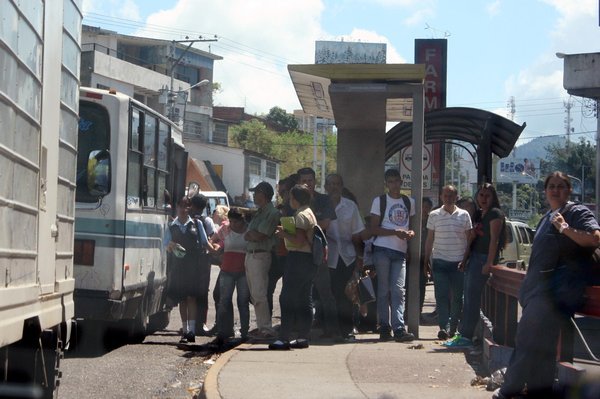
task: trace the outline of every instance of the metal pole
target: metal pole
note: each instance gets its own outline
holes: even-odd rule
[[[326,175],[326,131],[327,125],[323,124],[322,125],[322,153],[321,174],[321,192],[324,193],[324,187]]]
[[[595,199],[596,207],[595,211],[596,219],[600,218],[599,217],[600,199],[600,100],[596,98],[596,113],[597,121],[596,144],[596,176]]]

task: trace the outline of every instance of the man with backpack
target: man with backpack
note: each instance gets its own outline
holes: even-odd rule
[[[402,180],[398,169],[388,169],[384,175],[385,183],[388,193],[373,199],[370,216],[370,225],[371,233],[376,236],[373,245],[374,262],[378,278],[377,301],[380,341],[388,341],[392,339],[391,331],[396,342],[408,342],[414,340],[414,335],[406,331],[404,320],[406,263],[407,241],[413,237],[415,233],[410,227],[410,217],[415,214],[414,200],[400,193]]]

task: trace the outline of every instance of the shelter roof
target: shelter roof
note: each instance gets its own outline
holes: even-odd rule
[[[307,64],[303,65],[288,65],[288,70],[304,112],[308,114],[331,119],[336,119],[332,105],[329,88],[332,83],[388,84],[417,83],[422,83],[425,76],[425,66],[421,64]],[[397,121],[408,120],[402,112],[408,107],[412,108],[412,98],[389,98],[386,107],[386,120],[391,121]],[[363,91],[379,90],[376,86],[364,86]],[[340,119],[341,114],[336,117]]]
[[[495,113],[479,109],[463,107],[450,107],[427,112],[424,117],[425,143],[453,140],[468,142],[474,145],[479,145],[486,134],[490,135],[492,152],[502,158],[508,156],[514,147],[518,138],[527,124],[520,125]],[[386,160],[404,147],[411,145],[412,139],[412,122],[401,122],[388,131],[386,135]]]

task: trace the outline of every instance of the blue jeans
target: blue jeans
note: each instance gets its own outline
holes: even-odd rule
[[[237,303],[240,319],[240,331],[242,336],[246,336],[249,329],[249,322],[250,314],[249,310],[250,294],[245,273],[243,272],[229,272],[221,271],[219,275],[219,287],[220,293],[219,302],[217,308],[217,323],[218,335],[223,338],[234,336],[234,320],[232,300],[234,290],[237,289]]]
[[[377,294],[377,299],[378,321],[381,330],[390,330],[390,324],[393,331],[405,328],[403,316],[405,305],[405,289],[406,265],[405,254],[402,252],[382,247],[374,246],[374,262],[376,269],[378,285]]]
[[[458,262],[452,262],[439,259],[432,259],[432,266],[436,302],[438,313],[438,322],[439,328],[445,330],[449,329],[455,331],[458,325],[462,309],[463,301],[463,295],[464,273],[458,270]]]
[[[477,324],[480,318],[481,297],[483,289],[489,277],[487,274],[482,274],[482,270],[487,260],[488,254],[472,252],[470,256],[465,274],[464,285],[464,298],[463,317],[460,329],[460,333],[464,338],[472,339]]]

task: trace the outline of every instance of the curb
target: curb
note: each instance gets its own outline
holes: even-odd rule
[[[222,399],[218,388],[218,378],[221,370],[231,359],[237,352],[238,349],[249,349],[253,344],[245,343],[233,348],[222,354],[209,369],[199,394],[198,398],[203,399]]]

